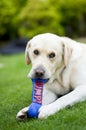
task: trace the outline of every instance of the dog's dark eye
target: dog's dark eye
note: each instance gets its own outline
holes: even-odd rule
[[[34,50],[34,54],[37,55],[39,55],[39,51],[38,50]]]
[[[55,57],[55,53],[53,52],[49,54],[49,58],[54,58]]]

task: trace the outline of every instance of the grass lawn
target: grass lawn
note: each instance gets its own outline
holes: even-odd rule
[[[49,118],[44,120],[32,119],[28,119],[22,122],[17,121],[16,119],[16,115],[19,110],[24,107],[31,103],[31,82],[27,77],[27,75],[31,66],[26,66],[24,62],[24,54],[20,54],[18,55],[4,56],[0,56],[0,130],[86,130],[86,101],[77,104],[72,107],[65,109],[62,110],[54,115],[49,117]]]

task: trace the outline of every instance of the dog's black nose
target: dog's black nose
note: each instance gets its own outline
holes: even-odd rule
[[[45,72],[44,69],[39,67],[40,68],[36,68],[35,71],[35,75],[38,79],[39,78],[43,77]]]

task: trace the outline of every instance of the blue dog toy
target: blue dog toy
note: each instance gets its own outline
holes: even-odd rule
[[[45,84],[47,80],[45,79],[32,79],[32,87],[33,85],[32,92],[32,102],[28,110],[27,115],[28,117],[33,118],[38,118],[38,113],[39,109],[42,105],[42,98],[43,88],[44,82]]]

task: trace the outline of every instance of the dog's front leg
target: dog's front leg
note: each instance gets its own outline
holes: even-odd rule
[[[56,94],[45,87],[44,86],[43,93],[43,98],[42,103],[43,107],[45,105],[47,105],[55,101],[56,99],[57,101],[57,97],[58,98]]]
[[[82,101],[86,99],[86,93],[85,89],[86,91],[86,86],[82,86],[84,85],[80,86],[79,86],[71,92],[66,95],[61,97],[62,98],[57,99],[56,101],[48,105],[42,106],[39,111],[39,117],[40,119],[45,118],[46,118],[51,115],[57,112],[63,108],[68,107],[66,106],[71,106],[76,103]]]

